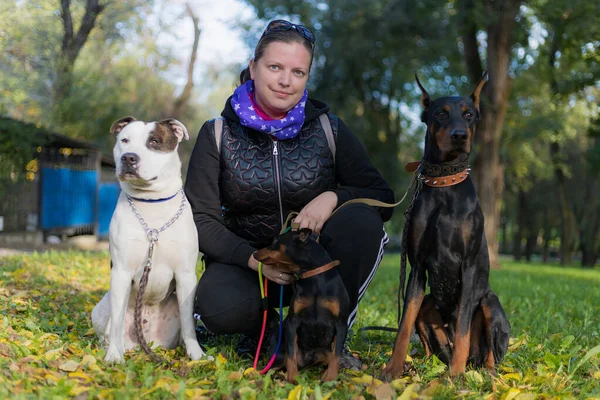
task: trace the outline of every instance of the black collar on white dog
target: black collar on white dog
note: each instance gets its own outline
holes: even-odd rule
[[[127,195],[127,197],[131,198],[133,200],[149,203],[155,203],[164,202],[172,199],[181,191],[178,191],[173,195],[169,197],[165,198],[153,199],[148,199],[138,198]]]

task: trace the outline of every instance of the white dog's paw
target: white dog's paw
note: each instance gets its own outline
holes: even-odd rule
[[[124,357],[123,352],[120,352],[117,348],[113,346],[109,346],[107,350],[106,355],[104,359],[105,362],[114,363],[124,363]]]
[[[197,360],[206,355],[199,345],[196,340],[190,340],[185,343],[186,350],[189,357],[193,360]]]

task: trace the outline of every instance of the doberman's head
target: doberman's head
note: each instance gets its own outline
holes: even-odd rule
[[[331,261],[330,257],[326,251],[316,240],[317,236],[312,234],[311,229],[306,228],[298,230],[289,230],[275,238],[273,242],[270,246],[256,251],[254,254],[255,259],[266,264],[275,266],[282,271],[297,274],[319,267]]]
[[[432,100],[415,74],[417,83],[422,92],[421,104],[423,108],[421,119],[427,126],[427,134],[425,142],[425,160],[435,163],[449,162],[469,155],[476,123],[479,119],[480,113],[480,93],[486,81],[487,75],[487,70],[477,83],[473,92],[469,97],[453,96],[439,98]]]

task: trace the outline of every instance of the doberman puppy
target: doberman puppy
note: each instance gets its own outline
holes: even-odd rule
[[[417,78],[417,82],[422,92],[422,120],[427,126],[423,159],[418,166],[423,187],[414,200],[412,209],[407,216],[407,253],[411,268],[404,303],[403,312],[391,359],[384,371],[384,376],[389,379],[403,374],[409,340],[415,324],[427,355],[434,354],[449,366],[452,377],[464,373],[468,361],[476,367],[484,365],[493,373],[507,351],[510,334],[510,325],[497,296],[491,290],[489,284],[489,259],[484,227],[484,219],[474,186],[469,176],[468,160],[475,128],[480,112],[480,94],[487,77],[487,71],[478,82],[470,97],[444,97],[432,100]],[[424,296],[428,279],[431,293]]]
[[[297,279],[293,284],[293,292],[287,317],[284,322],[284,339],[281,348],[285,350],[285,364],[288,382],[294,382],[300,368],[319,363],[328,365],[322,377],[324,381],[335,380],[338,375],[341,355],[347,334],[347,322],[350,310],[349,296],[339,273],[336,268],[340,261],[332,261],[325,249],[320,245],[309,229],[302,229],[298,231],[290,230],[277,237],[271,246],[257,251],[254,256],[257,260],[270,265],[277,265],[281,270],[295,274]]]

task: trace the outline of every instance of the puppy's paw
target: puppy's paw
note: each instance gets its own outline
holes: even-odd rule
[[[123,352],[120,352],[117,348],[113,346],[109,346],[107,350],[106,355],[104,359],[105,362],[114,363],[124,363],[124,357]]]

